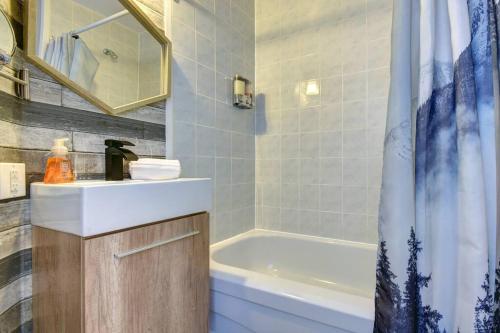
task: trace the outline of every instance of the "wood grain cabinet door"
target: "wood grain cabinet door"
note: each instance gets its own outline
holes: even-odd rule
[[[201,214],[84,240],[84,287],[84,324],[86,333],[131,333],[154,332],[179,333],[208,333],[209,281],[208,270],[208,214]]]

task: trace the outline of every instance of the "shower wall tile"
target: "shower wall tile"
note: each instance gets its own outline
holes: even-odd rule
[[[219,0],[215,1],[215,14],[217,19],[225,21],[229,23],[231,19],[231,14],[230,16],[231,10],[231,1],[229,0]]]
[[[177,1],[171,0],[172,16],[173,60],[172,97],[169,101],[173,114],[174,147],[173,156],[180,159],[183,165],[183,176],[203,177],[210,176],[214,181],[214,208],[210,215],[211,242],[222,240],[255,227],[255,121],[254,110],[242,110],[232,107],[232,77],[237,74],[242,75],[255,83],[255,45],[253,1],[209,0]],[[271,118],[269,126],[276,126],[275,118]]]
[[[284,159],[282,160],[277,160],[265,161],[257,162],[258,167],[262,168],[270,163],[272,164],[272,174],[268,177],[258,177],[256,178],[263,182],[270,181],[280,181],[284,184],[298,184],[300,179],[300,159]],[[262,171],[259,168],[256,172],[260,171]]]
[[[197,92],[199,95],[203,95],[212,99],[215,99],[215,73],[212,67],[206,67],[199,64],[197,72]]]
[[[367,17],[367,36],[366,34],[368,40],[375,40],[379,38],[390,38],[390,33],[392,21],[392,12],[389,5],[385,4],[379,5],[373,5],[372,9]],[[382,1],[386,3],[386,0]]]
[[[296,233],[300,233],[300,221],[299,210],[295,209],[282,208],[281,211],[281,221],[280,225],[282,230],[284,231]]]
[[[320,220],[321,232],[320,234],[326,237],[341,239],[343,238],[342,215],[338,213],[326,212],[320,212]]]
[[[366,128],[383,128],[385,121],[385,115],[387,107],[387,98],[377,98],[375,99],[367,99],[366,120]]]
[[[366,98],[367,82],[367,76],[365,72],[359,72],[357,73],[344,75],[342,79],[343,91],[343,101],[346,102],[350,101],[363,100]]]
[[[215,123],[215,101],[206,97],[199,95],[196,99],[196,122],[200,125],[214,127]]]
[[[341,186],[321,185],[320,188],[320,210],[326,212],[336,212],[340,213],[342,210],[342,203]]]
[[[183,122],[175,122],[176,131],[174,133],[174,149],[182,152],[183,153],[178,155],[183,157],[195,155],[196,151],[196,140],[195,142],[196,136],[195,137],[196,129],[196,125],[191,123]]]
[[[366,112],[365,108],[366,106],[366,102],[362,100],[363,101],[347,102],[343,103],[342,122],[342,127],[344,130],[348,130],[361,129],[365,128],[365,120]]]
[[[172,30],[172,42],[175,47],[174,52],[179,53],[183,55],[192,59],[195,59],[196,55],[196,35],[195,31],[188,26],[182,23],[178,20],[174,16]]]
[[[329,131],[327,132],[321,132],[320,149],[320,157],[341,157],[343,150],[343,135],[342,131]]]
[[[388,95],[389,83],[389,72],[388,68],[383,68],[374,70],[368,72],[367,77],[367,88],[368,98],[380,98]]]
[[[319,184],[319,172],[320,166],[317,158],[306,158],[304,159],[300,159],[299,180],[301,184]]]
[[[317,210],[300,210],[299,212],[300,224],[300,232],[305,234],[309,233],[314,234],[318,234],[321,230],[320,226],[319,211]]]
[[[216,173],[215,168],[215,158],[213,157],[200,157],[199,156],[197,166],[196,164],[197,169],[196,171],[197,177],[214,179]]]
[[[377,241],[377,219],[382,167],[382,154],[389,83],[390,39],[392,0],[321,0],[301,1],[257,0],[255,8],[256,28],[256,87],[258,103],[255,116],[256,136],[256,195],[261,197],[256,203],[256,227],[373,243]],[[278,188],[281,201],[277,202]]]
[[[216,73],[216,100],[217,100],[223,103],[228,104],[232,102],[230,97],[232,90],[232,80],[227,76],[226,75],[228,74],[220,73]]]
[[[177,5],[173,11],[173,18],[184,24],[188,25],[189,27],[193,28],[195,23],[195,9],[192,5],[187,2],[182,1],[178,1]]]
[[[369,41],[367,44],[367,49],[371,51],[367,53],[367,68],[373,68],[388,67],[390,62],[390,38],[382,38],[375,40]]]
[[[319,183],[321,184],[342,186],[342,158],[321,158],[319,161],[320,168],[320,172]]]
[[[367,186],[367,181],[365,172],[367,163],[366,159],[360,158],[343,158],[342,161],[343,162],[342,169],[342,184],[345,186]]]
[[[196,154],[199,156],[215,156],[215,129],[212,127],[196,126],[196,133],[198,134],[196,137]]]
[[[231,156],[231,132],[218,129],[217,129],[215,134],[216,156],[229,157]]]
[[[197,32],[212,41],[216,40],[215,39],[215,21],[213,18],[213,14],[209,12],[202,9],[197,9],[195,17],[195,27]]]
[[[280,6],[281,0],[269,0],[265,1],[256,1],[255,7],[256,11],[256,19],[261,19],[267,17],[267,16],[278,15],[281,13]],[[286,2],[282,4],[286,5]]]

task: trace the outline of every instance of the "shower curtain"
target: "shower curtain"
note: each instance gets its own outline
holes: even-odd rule
[[[391,83],[385,141],[383,174],[379,220],[379,242],[375,304],[376,309],[374,332],[500,332],[500,313],[498,306],[500,295],[500,272],[497,268],[497,216],[495,124],[498,111],[498,46],[497,33],[499,7],[498,0],[395,0],[394,7],[392,40]]]

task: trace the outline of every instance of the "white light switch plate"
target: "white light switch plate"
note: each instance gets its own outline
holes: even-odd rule
[[[26,195],[25,163],[0,163],[0,200],[18,197],[22,197]]]

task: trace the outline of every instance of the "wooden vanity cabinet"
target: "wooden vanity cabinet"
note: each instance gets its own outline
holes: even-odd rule
[[[209,287],[209,267],[208,214],[203,213],[177,219],[164,221],[117,232],[86,238],[38,227],[33,227],[33,319],[35,332],[133,333],[149,332],[202,333],[208,332]]]

